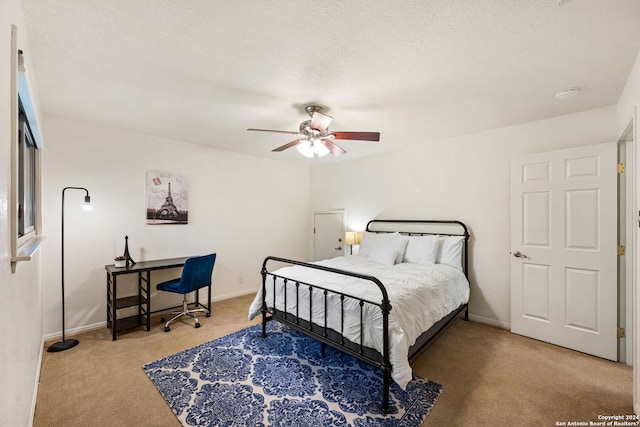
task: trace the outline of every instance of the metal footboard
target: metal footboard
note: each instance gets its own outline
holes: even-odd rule
[[[383,413],[389,413],[389,388],[391,384],[391,369],[389,350],[389,315],[391,306],[386,289],[382,283],[375,277],[329,267],[287,259],[270,256],[264,260],[261,272],[262,276],[262,336],[266,338],[266,321],[275,319],[323,343],[353,356],[380,369],[383,375],[383,395],[381,409]],[[381,300],[377,302],[364,299],[354,295],[334,290],[327,289],[321,286],[291,279],[271,273],[267,270],[267,264],[271,261],[300,266],[365,280],[372,282],[379,288],[381,295]],[[383,342],[382,353],[364,345],[364,308],[365,304],[379,307],[382,314],[383,330]],[[345,311],[344,302],[346,298],[357,300],[360,308],[360,329],[359,342],[353,342],[344,336]],[[327,310],[327,302],[331,295],[337,296],[340,300],[341,309],[340,332],[328,327]],[[313,298],[314,292],[324,296],[324,306],[322,311],[324,315],[323,324],[313,323]],[[304,319],[304,313],[299,312],[300,288],[306,288],[309,294],[308,321]],[[277,301],[276,282],[279,278],[283,280],[283,310],[275,309],[278,305]],[[267,286],[273,286],[273,308],[267,307],[266,299],[267,295]],[[288,298],[295,298],[295,313],[287,313]],[[293,295],[289,295],[287,283],[293,283],[294,288]]]

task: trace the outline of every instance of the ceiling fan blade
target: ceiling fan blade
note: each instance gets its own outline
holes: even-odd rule
[[[271,151],[274,152],[278,152],[283,151],[296,145],[302,141],[301,139],[298,139],[276,148]]]
[[[275,130],[265,129],[260,129],[250,128],[246,130],[249,131],[257,131],[264,132],[281,133],[293,135],[298,135],[299,133],[300,132],[290,131]]]
[[[319,130],[321,132],[325,132],[333,119],[332,117],[322,113],[318,111],[315,111],[312,116],[311,124],[311,128]]]
[[[330,132],[336,137],[333,139],[346,140],[355,140],[374,141],[376,142],[380,140],[380,132]]]
[[[328,149],[333,156],[338,156],[346,153],[346,150],[345,150],[333,142],[331,139],[327,138],[322,138],[321,140]]]

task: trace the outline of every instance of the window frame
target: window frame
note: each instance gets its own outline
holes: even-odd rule
[[[35,106],[24,63],[23,53],[17,48],[17,26],[11,25],[11,77],[10,86],[11,108],[11,173],[10,206],[9,215],[11,227],[11,272],[15,273],[19,261],[29,261],[42,244],[41,177],[40,168],[40,152],[43,147],[43,142]],[[25,225],[24,218],[24,205],[30,206],[29,220]]]

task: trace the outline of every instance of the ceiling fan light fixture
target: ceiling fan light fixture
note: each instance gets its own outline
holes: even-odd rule
[[[310,141],[306,140],[299,142],[296,147],[299,152],[306,157],[311,158],[315,157],[314,156],[314,151]]]
[[[330,151],[323,142],[316,139],[311,140],[304,140],[297,144],[296,148],[300,153],[306,157],[311,158],[318,157],[322,157],[330,153]]]
[[[330,151],[322,141],[318,140],[314,140],[312,143],[313,148],[313,152],[320,157],[322,157],[330,153]]]

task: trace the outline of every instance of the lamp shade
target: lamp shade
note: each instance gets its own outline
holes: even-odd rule
[[[351,231],[345,233],[345,244],[350,245],[359,245],[361,241],[361,238],[362,234],[358,232]]]

